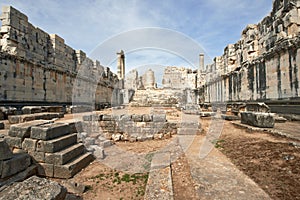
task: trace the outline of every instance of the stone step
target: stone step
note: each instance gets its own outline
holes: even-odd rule
[[[84,153],[84,145],[82,144],[76,144],[74,145],[69,147],[61,151],[54,153],[46,153],[45,156],[45,162],[50,164],[61,165],[65,164],[71,160],[75,158]]]
[[[26,137],[30,137],[31,128],[34,126],[42,125],[50,122],[46,120],[37,120],[35,121],[26,122],[22,123],[13,125],[10,126],[10,129],[8,133],[9,136],[14,137],[22,138],[22,139]]]
[[[76,143],[77,141],[77,134],[75,133],[73,134],[72,134],[64,136],[50,140],[44,141],[42,140],[38,141],[36,149],[36,151],[48,153],[54,153],[66,148]]]
[[[87,166],[91,162],[94,160],[94,156],[90,153],[86,153],[78,157],[74,160],[64,165],[54,165],[54,177],[57,178],[70,178],[72,177],[81,170]]]
[[[46,124],[38,126],[35,126],[31,128],[31,132],[30,137],[33,139],[48,140],[56,138],[69,134],[71,130],[69,125],[65,123],[55,123],[51,124]]]

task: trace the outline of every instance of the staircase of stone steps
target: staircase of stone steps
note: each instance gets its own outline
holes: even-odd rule
[[[38,167],[37,175],[49,177],[62,178],[69,178],[73,176],[78,172],[89,164],[94,159],[93,155],[87,152],[83,144],[77,142],[77,135],[75,126],[75,122],[63,123],[53,123],[43,120],[34,121],[17,124],[10,127],[9,134],[5,139],[11,148],[26,151],[32,158]]]

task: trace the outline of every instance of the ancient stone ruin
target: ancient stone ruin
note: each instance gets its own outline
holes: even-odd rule
[[[109,67],[102,66],[99,61],[88,58],[83,51],[74,49],[65,44],[64,39],[55,34],[49,34],[29,22],[27,16],[11,6],[2,7],[0,37],[0,161],[0,192],[6,195],[12,195],[11,190],[22,188],[28,191],[27,182],[37,189],[40,184],[46,184],[54,191],[52,199],[65,199],[67,189],[50,181],[35,176],[65,179],[71,178],[91,163],[94,159],[102,160],[106,158],[105,148],[112,146],[116,141],[139,142],[150,140],[162,140],[177,135],[181,136],[201,134],[202,128],[198,120],[202,117],[210,117],[214,119],[241,120],[240,125],[252,126],[268,130],[274,127],[275,123],[284,122],[288,119],[299,120],[299,101],[300,25],[300,0],[273,0],[273,11],[259,23],[249,25],[243,30],[240,40],[225,47],[224,54],[215,58],[212,64],[204,66],[204,52],[199,52],[199,69],[190,69],[185,67],[171,66],[165,67],[162,77],[162,87],[158,87],[154,69],[149,69],[142,75],[136,70],[125,73],[125,54],[123,50],[117,53],[117,74],[113,73]],[[188,116],[196,120],[176,121],[171,117],[178,119],[183,116]],[[170,165],[170,154],[164,152],[160,155],[168,160],[166,167]],[[169,167],[167,181],[172,187],[170,182],[171,172]],[[140,109],[140,113],[131,113],[131,108]],[[77,97],[74,103],[74,87]],[[154,161],[159,162],[160,158],[154,157]],[[85,73],[78,73],[83,68]],[[172,190],[167,196],[172,196]],[[174,112],[179,111],[182,116]],[[70,113],[74,114],[70,120]],[[24,181],[19,184],[13,182]]]

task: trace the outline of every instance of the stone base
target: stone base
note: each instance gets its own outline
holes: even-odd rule
[[[275,114],[271,113],[267,113],[251,112],[241,112],[241,123],[246,124],[257,127],[264,128],[273,128],[275,123],[275,117],[274,119]]]

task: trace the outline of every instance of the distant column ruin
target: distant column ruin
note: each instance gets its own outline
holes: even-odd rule
[[[125,58],[124,51],[122,50],[116,54],[118,55],[117,72],[118,77],[121,81],[121,79],[124,79],[125,75]]]
[[[199,69],[198,73],[200,74],[204,72],[205,71],[204,60],[204,55],[205,54],[201,53],[199,55]]]

